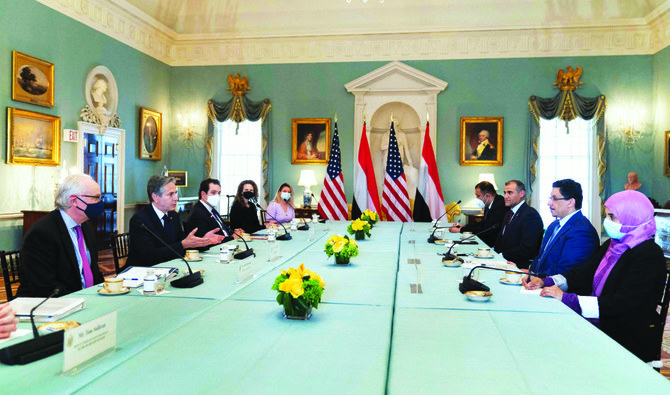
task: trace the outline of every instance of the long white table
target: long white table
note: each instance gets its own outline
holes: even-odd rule
[[[73,295],[86,297],[88,308],[67,318],[85,322],[114,310],[119,311],[118,350],[74,377],[59,376],[62,354],[25,366],[0,366],[0,379],[22,393],[78,392],[95,394],[112,388],[121,393],[289,393],[298,392],[337,393],[433,393],[437,392],[502,393],[629,393],[633,391],[663,393],[670,390],[670,383],[557,300],[519,293],[519,287],[499,283],[502,272],[485,271],[480,274],[495,296],[487,303],[469,302],[458,290],[458,281],[463,275],[463,269],[443,267],[438,253],[445,250],[444,246],[426,244],[431,225],[380,223],[373,229],[373,238],[359,243],[361,253],[346,267],[335,266],[322,250],[328,234],[345,234],[346,222],[330,223],[330,230],[317,229],[316,240],[306,242],[306,232],[293,232],[294,240],[281,242],[281,259],[267,262],[268,244],[258,240],[251,243],[258,256],[254,264],[258,276],[243,284],[235,284],[237,263],[219,264],[217,253],[192,266],[205,269],[205,284],[190,290],[168,288],[169,294],[147,298],[136,292],[116,297],[100,297],[93,288]],[[327,281],[322,303],[309,321],[284,320],[270,288],[279,271],[302,263]],[[411,293],[410,284],[421,284],[422,293]],[[183,263],[174,260],[168,264],[183,268]],[[460,253],[476,248],[463,246]]]

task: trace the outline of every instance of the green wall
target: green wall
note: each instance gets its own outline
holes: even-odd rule
[[[6,125],[6,107],[13,107],[60,116],[62,128],[76,129],[81,108],[85,105],[84,86],[87,75],[95,66],[104,65],[112,71],[117,83],[119,95],[118,113],[122,122],[121,128],[126,129],[126,168],[125,193],[126,205],[146,200],[145,186],[148,175],[159,172],[165,163],[137,160],[136,133],[140,106],[145,106],[167,114],[169,107],[169,70],[168,66],[74,20],[32,0],[0,0],[0,124]],[[6,165],[6,128],[4,128],[0,142],[0,213],[10,213],[25,210],[53,210],[53,183],[59,179],[62,167]],[[49,108],[11,100],[12,49],[55,63],[55,107]],[[0,221],[0,250],[19,248],[21,243],[22,220],[11,221]],[[61,142],[61,163],[70,168],[76,164],[76,143]],[[168,145],[164,143],[164,158],[169,155]]]
[[[653,194],[652,185],[668,184],[667,179],[654,171],[652,130],[653,72],[652,56],[620,56],[616,57],[584,57],[423,61],[408,61],[404,63],[448,82],[448,88],[438,96],[437,159],[445,200],[469,199],[473,195],[472,188],[480,172],[486,170],[494,173],[499,184],[511,178],[525,178],[529,96],[551,97],[557,92],[552,86],[558,69],[570,65],[584,68],[582,96],[607,95],[608,110],[631,106],[643,110],[641,121],[647,125],[646,135],[631,149],[623,145],[618,137],[617,125],[618,121],[611,110],[606,122],[610,135],[608,146],[608,188],[613,192],[621,190],[629,171],[634,170],[640,174],[644,183],[643,192]],[[229,100],[226,78],[228,74],[239,74],[248,76],[252,89],[248,95],[252,100],[270,99],[272,103],[272,132],[270,144],[271,156],[269,178],[271,192],[284,181],[296,185],[300,170],[310,167],[316,170],[318,181],[325,175],[325,165],[299,166],[290,164],[291,118],[338,116],[346,194],[350,202],[353,189],[353,116],[354,96],[345,91],[345,84],[381,66],[387,62],[349,63],[233,66],[177,67],[171,69],[171,103],[174,122],[175,113],[195,112],[201,120],[201,130],[206,128],[206,101],[211,98],[221,101]],[[459,126],[461,116],[504,116],[503,167],[463,167],[459,165]],[[170,166],[189,170],[189,178],[194,181],[187,194],[195,195],[197,191],[196,180],[204,178],[204,148],[186,151],[176,146],[173,152],[183,151],[184,155],[170,157]]]
[[[126,205],[146,200],[144,186],[149,175],[159,173],[163,166],[189,172],[189,187],[181,191],[183,196],[196,196],[199,181],[205,176],[204,161],[205,157],[204,138],[207,129],[206,102],[211,99],[229,101],[227,75],[238,73],[249,78],[251,89],[247,97],[256,101],[268,98],[272,101],[270,145],[269,189],[272,193],[281,182],[296,184],[300,170],[310,168],[316,170],[318,180],[322,180],[327,166],[299,166],[290,164],[291,118],[331,117],[338,115],[346,193],[350,202],[353,189],[353,115],[354,97],[343,88],[345,84],[387,63],[379,62],[182,67],[170,67],[32,0],[17,1],[0,0],[0,62],[5,75],[0,80],[0,122],[7,124],[5,107],[9,106],[61,116],[63,128],[75,128],[81,107],[85,104],[83,93],[86,75],[96,65],[105,65],[114,73],[119,91],[119,115],[126,133]],[[670,129],[670,120],[666,110],[670,102],[670,73],[665,66],[670,60],[670,48],[653,55],[640,56],[449,60],[441,61],[404,61],[409,65],[448,82],[448,88],[438,96],[438,165],[446,202],[470,198],[477,174],[485,170],[493,172],[500,185],[509,178],[525,178],[529,96],[551,97],[557,92],[551,87],[558,69],[570,65],[584,68],[582,96],[606,94],[608,103],[607,127],[609,135],[607,185],[610,192],[620,191],[630,170],[640,173],[644,192],[662,202],[670,198],[670,183],[663,173],[664,140],[662,131]],[[26,209],[47,210],[53,207],[53,180],[59,177],[61,168],[7,165],[5,156],[0,165],[0,213],[11,213]],[[460,167],[458,159],[459,121],[461,116],[501,116],[505,118],[503,167]],[[11,101],[11,50],[17,50],[56,64],[56,105],[52,109]],[[164,113],[163,161],[158,162],[137,160],[136,133],[140,105]],[[617,112],[632,108],[644,125],[644,136],[632,147],[625,146],[619,138]],[[21,221],[0,221],[0,249],[19,249],[21,241]],[[177,113],[196,114],[199,136],[193,146],[187,146],[176,126]],[[62,160],[70,167],[75,164],[75,146],[71,143],[62,143]],[[6,140],[0,138],[0,151],[6,156]]]

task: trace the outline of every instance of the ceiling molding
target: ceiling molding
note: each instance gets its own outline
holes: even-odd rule
[[[670,44],[670,9],[667,2],[653,11],[641,23],[639,17],[634,23],[594,27],[515,28],[511,29],[427,32],[396,34],[367,34],[248,38],[229,39],[214,35],[179,35],[123,0],[36,0],[41,3],[171,66],[224,65],[367,61],[468,59],[575,56],[641,55],[656,53]]]

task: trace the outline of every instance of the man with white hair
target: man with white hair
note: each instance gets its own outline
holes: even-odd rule
[[[85,222],[89,219],[96,218],[102,214],[104,207],[99,186],[90,176],[78,174],[66,177],[58,187],[55,204],[57,208],[49,213],[34,224],[24,238],[21,254],[20,279],[21,283],[17,292],[18,297],[47,297],[58,291],[57,295],[62,296],[103,282],[104,280],[98,266],[98,253],[92,228]]]
[[[490,133],[486,130],[481,130],[478,135],[478,145],[472,153],[470,160],[496,160],[496,151],[494,146],[489,143]]]

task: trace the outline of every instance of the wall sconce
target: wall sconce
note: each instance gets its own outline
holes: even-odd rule
[[[644,123],[635,120],[641,117],[641,111],[636,111],[632,108],[628,108],[628,109],[619,120],[618,127],[620,131],[622,140],[627,147],[632,147],[642,136],[641,130],[644,126]]]
[[[192,146],[197,133],[196,134],[195,127],[196,126],[195,119],[195,115],[193,114],[187,115],[183,117],[178,113],[178,122],[179,138],[183,141],[185,145]]]

